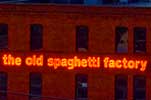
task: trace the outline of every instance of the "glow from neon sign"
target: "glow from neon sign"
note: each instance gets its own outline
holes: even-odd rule
[[[68,58],[61,58],[63,59],[59,58],[48,58],[47,62],[48,66],[53,67],[55,68],[53,69],[57,69],[59,66],[66,67],[69,69],[74,69],[76,67],[81,67],[86,68],[84,67],[95,68],[99,68],[100,66],[100,57],[89,57],[86,59],[80,59],[76,56],[73,57],[75,58],[66,59]]]
[[[143,71],[145,71],[147,66],[148,61],[146,60],[133,60],[129,59],[129,60],[125,57],[124,57],[121,59],[113,59],[110,57],[101,57],[104,59],[102,59],[99,57],[89,56],[86,58],[78,58],[78,56],[74,56],[73,58],[62,57],[64,58],[56,57],[51,57],[51,56],[46,58],[43,54],[39,54],[39,55],[34,54],[31,56],[23,57],[23,58],[19,56],[15,57],[10,54],[4,54],[2,57],[2,64],[5,66],[21,66],[23,62],[24,62],[26,66],[41,66],[41,67],[46,65],[47,66],[51,68],[58,69],[59,67],[63,67],[68,69],[69,70],[76,68],[101,68],[118,69],[133,69]],[[45,63],[47,64],[44,64]]]
[[[145,70],[147,66],[147,60],[128,60],[125,58],[121,59],[123,60],[118,59],[120,60],[115,60],[108,58],[110,57],[105,57],[103,61],[104,63],[104,67],[107,68],[116,68],[121,69],[119,68],[130,69],[139,69],[141,71],[145,71]]]

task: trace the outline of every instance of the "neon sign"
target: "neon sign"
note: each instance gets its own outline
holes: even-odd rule
[[[125,58],[121,59],[123,60],[118,59],[120,60],[115,60],[108,58],[110,57],[105,57],[103,61],[104,61],[104,67],[107,68],[116,68],[121,69],[119,68],[130,69],[138,69],[139,68],[141,72],[142,71],[146,71],[145,70],[147,66],[147,60],[128,60]],[[140,68],[138,67],[140,66]]]
[[[69,57],[58,57],[48,56],[41,54],[34,54],[31,56],[14,56],[11,54],[3,54],[1,58],[2,64],[5,66],[23,66],[21,65],[25,64],[25,66],[37,66],[41,67],[45,66],[56,69],[63,67],[64,68],[68,68],[66,69],[71,70],[77,68],[94,68],[117,69],[127,69],[136,70],[145,71],[148,63],[148,60],[144,59],[129,59],[125,57],[123,57],[119,59],[106,56],[102,57],[98,57],[94,56],[83,57],[81,58],[77,56]]]
[[[53,65],[56,70],[59,66],[66,67],[69,69],[74,69],[76,67],[81,67],[86,68],[84,67],[95,68],[99,68],[100,66],[100,57],[89,57],[86,59],[80,59],[76,56],[73,57],[75,58],[66,59],[68,58],[61,58],[63,59],[57,58],[48,58],[47,63],[48,61],[48,66],[53,67]]]

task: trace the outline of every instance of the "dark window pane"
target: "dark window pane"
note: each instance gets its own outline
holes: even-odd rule
[[[53,3],[61,3],[59,4],[70,3],[68,1],[70,0],[54,0]]]
[[[35,100],[36,97],[36,99],[37,100],[37,99],[40,100],[40,98],[42,91],[42,81],[41,74],[39,73],[31,73],[30,76],[30,100]]]
[[[119,2],[119,0],[103,0],[103,4],[115,4]]]
[[[69,1],[73,4],[84,4],[84,0],[71,0]]]
[[[138,52],[136,53],[141,52],[146,52],[146,28],[140,27],[135,27],[134,30],[134,52]]]
[[[135,76],[134,79],[134,87],[133,85],[134,89],[134,100],[141,100],[139,99],[143,100],[146,100],[146,78],[143,76]]]
[[[87,51],[88,47],[88,27],[86,26],[77,26],[76,29],[76,47],[77,51]]]
[[[121,75],[117,75],[115,78],[115,100],[127,100],[127,84],[128,84],[127,80],[127,76]]]
[[[138,0],[129,0],[129,3],[134,3],[138,2]]]
[[[7,98],[7,74],[2,72],[0,74],[0,100],[6,100]]]
[[[115,42],[116,40],[115,46],[116,52],[120,53],[124,53],[128,52],[128,28],[126,27],[116,27],[116,31],[115,29],[116,33]]]
[[[49,0],[29,0],[25,1],[21,1],[23,2],[27,3],[25,2],[30,3],[49,3]]]
[[[6,24],[0,24],[0,49],[7,49],[8,47],[8,25]]]
[[[149,0],[127,0],[130,2],[128,3],[132,3],[143,2],[149,2]]]
[[[135,91],[135,97],[136,99],[134,100],[140,100],[138,99],[145,100],[145,94],[146,96],[145,91]]]
[[[76,76],[76,98],[75,96],[76,100],[87,100],[88,94],[87,96],[88,92],[87,88],[88,82],[87,84],[88,78],[87,80],[87,75],[79,74],[77,75]]]
[[[32,24],[30,29],[31,33],[31,36],[30,40],[31,38],[30,42],[30,46],[31,50],[37,50],[42,48],[43,38],[42,40],[43,35],[42,37],[43,33],[42,35],[43,29],[42,25],[38,24]]]

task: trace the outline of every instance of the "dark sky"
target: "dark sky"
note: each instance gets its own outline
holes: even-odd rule
[[[29,2],[30,3],[31,2],[36,3],[40,2],[38,3],[47,3],[52,0],[0,0],[1,3],[4,3],[2,2],[7,3],[12,3],[17,2],[15,3],[19,2],[23,2],[28,3]]]

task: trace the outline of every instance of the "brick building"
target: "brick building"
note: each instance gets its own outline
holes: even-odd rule
[[[81,6],[45,5],[20,5],[6,4],[4,5],[0,5],[0,46],[1,50],[0,55],[0,100],[151,100],[151,94],[150,96],[151,86],[150,62],[151,46],[151,26],[150,22],[151,12],[151,8],[139,8],[117,7],[93,7]]]

